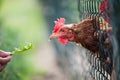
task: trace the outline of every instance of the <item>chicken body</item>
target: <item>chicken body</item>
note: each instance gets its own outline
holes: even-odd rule
[[[94,53],[98,51],[99,50],[98,41],[97,35],[95,35],[96,31],[95,33],[94,22],[94,20],[92,20],[88,18],[89,19],[86,19],[80,23],[75,25],[76,26],[72,26],[71,29],[72,29],[75,36],[74,37],[74,38],[73,42],[77,42],[75,43],[80,44],[87,49],[93,52]]]

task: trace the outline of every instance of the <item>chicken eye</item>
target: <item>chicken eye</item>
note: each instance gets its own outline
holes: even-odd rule
[[[59,31],[64,32],[66,32],[62,29]]]

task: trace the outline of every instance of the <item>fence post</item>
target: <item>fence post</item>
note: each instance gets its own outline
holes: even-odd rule
[[[109,7],[110,11],[110,18],[111,24],[113,28],[113,45],[114,53],[113,51],[114,55],[113,53],[114,66],[116,74],[114,77],[117,79],[115,80],[120,80],[120,0],[109,0],[109,4],[110,8]],[[111,74],[114,75],[114,72]]]

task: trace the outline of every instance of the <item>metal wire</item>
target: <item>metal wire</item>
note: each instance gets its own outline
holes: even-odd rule
[[[104,21],[103,16],[104,18],[103,13],[105,12],[100,12],[99,9],[99,7],[102,1],[100,0],[78,0],[78,5],[79,17],[81,21],[86,18],[88,17],[95,18],[96,18],[100,21],[96,22],[95,21],[94,27],[97,33],[98,33],[98,37],[99,43],[98,41],[99,46],[99,50],[98,54],[100,55],[95,56],[90,52],[88,50],[87,54],[88,60],[90,63],[90,72],[91,76],[93,79],[94,80],[110,80],[110,78],[112,70],[112,66],[113,62],[112,57],[113,51],[110,47],[109,49],[109,46],[103,44],[103,43],[107,37],[107,32],[104,30],[100,28],[100,24],[104,26],[106,30],[106,27],[109,27],[109,25]],[[110,61],[110,63],[108,62],[107,61],[108,58]],[[104,5],[104,2],[103,3]]]

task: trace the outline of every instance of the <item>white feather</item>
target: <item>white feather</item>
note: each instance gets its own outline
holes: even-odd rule
[[[73,25],[74,24],[65,24],[65,27],[71,28]]]

